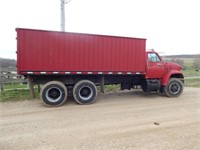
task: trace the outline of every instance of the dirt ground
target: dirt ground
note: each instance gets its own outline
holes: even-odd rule
[[[3,150],[73,150],[119,150],[178,150],[200,150],[200,88],[185,88],[184,92],[179,98],[169,98],[156,94],[146,95],[140,91],[130,91],[100,94],[96,103],[89,105],[78,105],[73,100],[69,101],[62,106],[55,108],[51,108],[43,106],[41,101],[38,100],[28,101],[0,103],[0,110],[1,114],[0,123],[0,149]]]

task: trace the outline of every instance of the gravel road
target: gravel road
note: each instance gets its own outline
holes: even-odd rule
[[[96,103],[91,105],[78,105],[72,100],[60,107],[55,108],[51,108],[43,106],[40,100],[0,103],[0,110],[1,114],[0,123],[0,149],[3,150],[84,150],[127,150],[200,150],[200,88],[185,88],[183,94],[177,98],[168,98],[156,94],[146,95],[140,91],[130,91],[100,94]]]

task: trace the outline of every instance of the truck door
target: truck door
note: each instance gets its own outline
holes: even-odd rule
[[[148,52],[147,55],[148,60],[147,61],[147,73],[146,78],[162,78],[165,72],[164,68],[164,64],[160,57],[155,53],[153,52]]]

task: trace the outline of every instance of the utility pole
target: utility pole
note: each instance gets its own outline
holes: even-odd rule
[[[65,4],[67,4],[72,0],[61,0],[61,31],[63,31],[64,33],[65,29]]]

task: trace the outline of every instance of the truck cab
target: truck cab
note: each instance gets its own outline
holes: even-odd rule
[[[147,92],[148,91],[155,91],[159,89],[161,93],[162,93],[168,96],[169,97],[174,97],[178,96],[182,93],[183,89],[184,77],[181,71],[182,67],[178,64],[164,61],[159,55],[159,54],[152,50],[153,51],[147,51],[146,54],[146,61],[147,59],[146,68],[146,73],[144,82],[142,85],[142,89]]]

